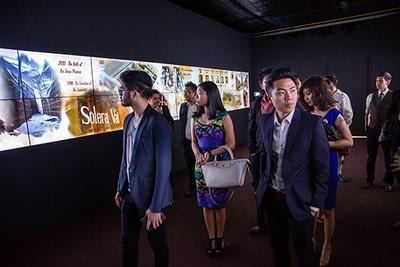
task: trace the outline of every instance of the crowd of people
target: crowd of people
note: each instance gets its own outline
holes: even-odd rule
[[[261,71],[258,78],[261,94],[251,103],[247,131],[250,167],[255,193],[256,225],[249,230],[249,234],[266,233],[270,239],[275,266],[290,266],[289,237],[292,241],[300,266],[328,266],[331,258],[335,221],[336,194],[339,181],[345,182],[350,179],[343,174],[343,164],[354,142],[349,127],[352,122],[353,113],[349,96],[338,88],[338,79],[333,75],[310,77],[303,81],[288,68],[266,68]],[[121,210],[121,234],[123,266],[138,266],[138,240],[141,227],[145,226],[149,241],[154,252],[156,266],[168,266],[169,256],[164,220],[164,209],[170,206],[174,198],[173,185],[171,177],[172,139],[173,120],[167,106],[161,100],[162,94],[153,88],[152,80],[146,72],[128,70],[121,74],[120,96],[122,105],[132,107],[134,112],[127,116],[124,123],[122,159],[115,202]],[[188,171],[186,197],[196,196],[198,205],[202,208],[204,223],[207,233],[205,252],[211,256],[222,255],[225,247],[224,233],[230,196],[230,188],[207,188],[202,167],[206,162],[232,159],[226,148],[235,149],[234,125],[230,116],[224,107],[217,85],[209,80],[196,85],[192,82],[185,83],[184,96],[187,101],[180,106],[179,117],[181,124],[180,136]],[[361,188],[366,189],[373,187],[375,175],[375,164],[379,143],[384,148],[386,173],[384,179],[386,193],[391,191],[395,175],[400,169],[400,95],[399,91],[391,92],[388,87],[392,76],[384,71],[376,76],[376,91],[367,96],[365,116],[368,152],[367,181]],[[319,263],[315,261],[315,250],[319,243],[317,231],[319,222],[323,223],[324,237]],[[400,221],[393,226],[400,229]]]

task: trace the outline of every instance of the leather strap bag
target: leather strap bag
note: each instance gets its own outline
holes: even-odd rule
[[[327,120],[325,118],[322,122],[324,126],[325,131],[328,141],[334,141],[341,140],[342,138],[340,133],[338,129],[334,126],[329,124]],[[349,150],[348,148],[345,148],[341,149],[336,149],[337,152],[339,157],[348,155],[349,154]]]
[[[334,126],[329,124],[327,120],[325,119],[322,121],[325,131],[328,141],[334,141],[341,140],[342,138],[340,133],[338,129]]]
[[[231,160],[217,161],[215,156],[214,161],[208,162],[204,165],[202,167],[203,172],[206,185],[209,188],[233,188],[243,186],[244,182],[249,163],[249,159],[234,159],[232,151],[228,146],[221,146],[230,153]]]

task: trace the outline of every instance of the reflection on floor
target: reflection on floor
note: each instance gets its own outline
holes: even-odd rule
[[[396,232],[391,229],[392,223],[400,218],[400,187],[396,184],[392,193],[384,193],[382,178],[384,174],[382,152],[380,152],[377,162],[377,181],[373,189],[361,190],[360,185],[364,183],[365,176],[366,148],[365,140],[357,139],[345,166],[344,176],[351,178],[349,183],[339,183],[338,202],[336,211],[337,219],[336,232],[334,238],[331,266],[393,266],[397,264],[400,244],[400,232]],[[270,243],[264,235],[251,236],[246,233],[255,224],[255,210],[254,193],[249,176],[244,187],[238,190],[228,210],[228,218],[226,230],[226,254],[220,257],[208,257],[205,248],[206,233],[201,209],[197,207],[195,198],[183,198],[186,187],[186,171],[180,171],[174,175],[177,197],[173,207],[168,210],[167,231],[170,249],[170,266],[176,267],[185,266],[195,267],[200,266],[232,267],[237,266],[273,266]],[[36,233],[9,249],[5,264],[0,266],[38,266],[42,267],[87,266],[121,266],[119,238],[120,222],[118,210],[111,201],[110,203],[78,217]],[[145,236],[141,235],[140,266],[153,266],[152,254]],[[241,146],[235,150],[236,157],[247,157],[247,146]],[[322,225],[319,231],[322,237]],[[293,253],[291,257],[295,261]]]

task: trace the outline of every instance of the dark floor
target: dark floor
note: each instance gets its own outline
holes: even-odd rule
[[[384,193],[383,188],[383,162],[381,150],[379,154],[376,186],[367,190],[359,189],[365,178],[366,147],[365,140],[357,139],[345,167],[345,175],[351,178],[350,183],[340,183],[338,195],[337,213],[337,226],[334,238],[331,266],[399,266],[400,240],[400,232],[395,232],[391,227],[392,223],[400,218],[400,190],[397,182],[392,193]],[[197,207],[195,198],[187,199],[183,197],[186,181],[186,171],[176,173],[174,178],[178,195],[174,205],[167,213],[168,223],[167,233],[170,247],[170,266],[177,267],[216,266],[220,267],[247,266],[272,266],[271,248],[265,236],[248,236],[247,231],[255,223],[255,213],[254,192],[249,179],[244,187],[238,191],[228,209],[228,218],[225,236],[226,240],[226,254],[218,258],[206,256],[205,247],[206,230],[203,221],[201,209]],[[111,202],[86,214],[36,233],[6,250],[5,266],[53,267],[76,266],[121,266],[119,238],[119,211]],[[140,266],[153,266],[152,254],[144,234],[141,237]],[[236,157],[246,157],[246,147],[241,145],[236,151]],[[319,232],[322,234],[322,225]]]

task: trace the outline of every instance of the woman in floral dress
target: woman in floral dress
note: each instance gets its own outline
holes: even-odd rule
[[[222,146],[227,145],[232,151],[235,147],[235,140],[233,124],[231,118],[224,108],[217,85],[209,81],[199,84],[197,91],[197,100],[199,107],[198,113],[193,117],[192,124],[192,148],[196,158],[195,174],[198,205],[203,208],[203,214],[208,234],[207,253],[211,255],[220,254],[223,252],[224,244],[224,233],[226,218],[226,209],[229,199],[229,192],[225,189],[214,189],[210,190],[206,186],[201,166],[217,157],[217,160],[225,160],[229,159],[229,154]]]

